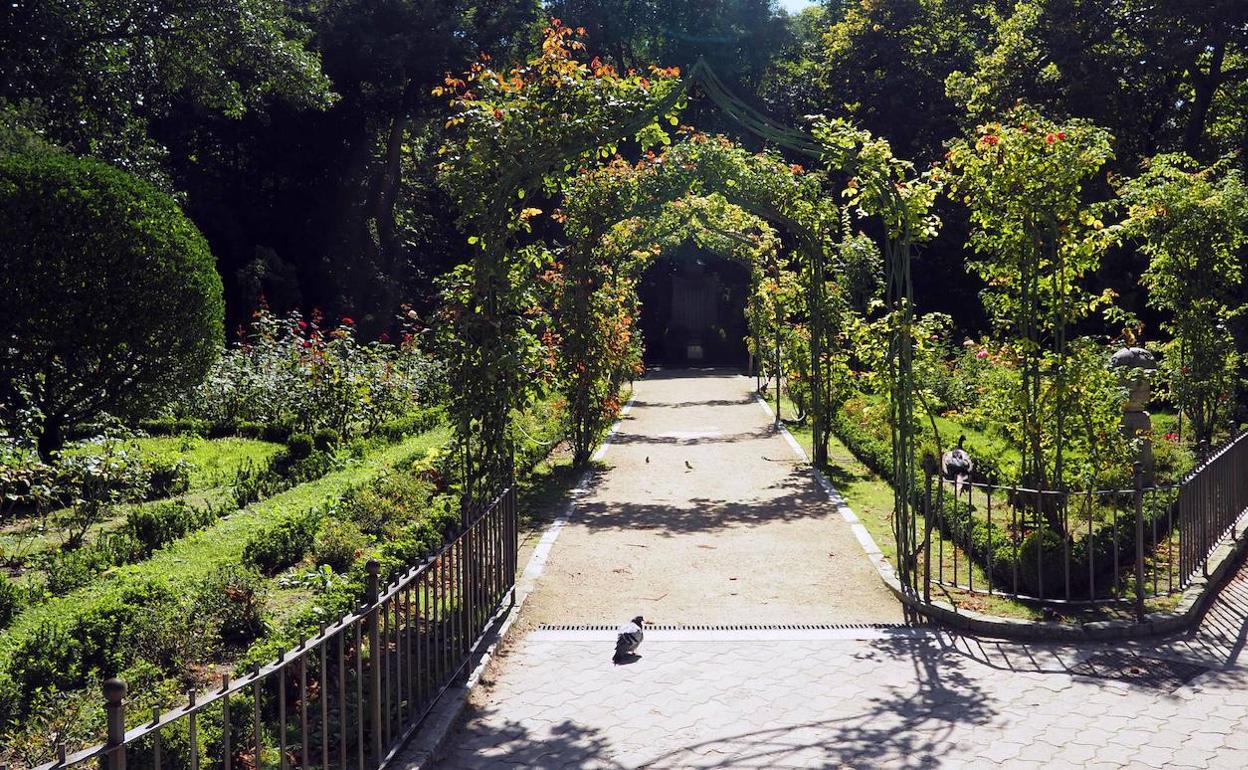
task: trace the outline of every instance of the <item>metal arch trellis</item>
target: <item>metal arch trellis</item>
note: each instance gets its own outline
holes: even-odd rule
[[[895,233],[885,226],[887,305],[894,322],[890,326],[890,399],[892,412],[893,482],[895,497],[894,527],[898,542],[898,566],[902,585],[914,590],[918,585],[914,565],[919,547],[912,498],[916,478],[914,453],[912,344],[913,298],[910,267],[912,237],[899,193],[888,184],[884,194],[902,231]],[[486,235],[497,236],[505,232],[508,210],[518,191],[555,168],[569,157],[576,157],[608,143],[633,136],[659,116],[668,113],[696,86],[721,110],[745,130],[777,146],[827,163],[829,150],[809,133],[778,123],[735,96],[703,59],[696,61],[678,87],[650,107],[605,133],[601,133],[572,147],[552,147],[527,160],[526,164],[507,170],[492,195],[493,222],[488,224]],[[823,306],[825,264],[823,246],[816,234],[806,232],[780,212],[756,204],[746,210],[785,225],[805,240],[811,263],[811,306],[813,310],[811,336],[812,378],[815,411],[814,434],[815,462],[821,464],[827,461],[824,439],[826,415],[822,415],[822,365],[825,331],[818,309]],[[494,312],[497,287],[486,287],[485,300],[489,312]]]

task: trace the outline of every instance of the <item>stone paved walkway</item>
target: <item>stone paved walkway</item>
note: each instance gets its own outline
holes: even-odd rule
[[[611,664],[612,633],[536,630],[514,637],[487,671],[439,767],[484,770],[507,768],[1116,767],[1248,767],[1248,670],[1239,661],[1248,630],[1248,570],[1243,570],[1221,595],[1197,633],[1183,638],[1139,644],[1125,651],[1092,645],[1079,647],[1001,643],[915,628],[712,632],[650,631],[637,662],[619,667]],[[604,623],[604,617],[564,617],[559,622]],[[559,540],[556,555],[571,541]]]

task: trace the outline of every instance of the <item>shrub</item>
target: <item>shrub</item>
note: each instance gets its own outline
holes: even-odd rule
[[[113,565],[112,555],[102,547],[90,546],[71,550],[57,551],[50,559],[45,567],[46,581],[46,588],[53,596],[62,596],[93,581],[104,571]]]
[[[306,433],[295,433],[290,435],[287,441],[287,445],[290,459],[299,460],[310,456],[315,447],[313,437]]]
[[[365,533],[379,537],[390,537],[405,527],[423,511],[434,491],[433,485],[418,472],[412,469],[387,473],[371,484],[353,489],[344,495],[338,509],[343,518],[354,523]]]
[[[179,495],[188,491],[190,486],[190,465],[183,460],[158,458],[147,461],[149,472],[147,484],[147,499],[154,500]]]
[[[1034,596],[1057,597],[1064,596],[1066,568],[1066,540],[1058,533],[1046,527],[1042,527],[1027,534],[1019,545],[1017,562],[1018,578],[1022,589]],[[1072,569],[1075,581],[1081,577],[1081,570],[1072,563]]]
[[[263,307],[255,312],[243,343],[225,352],[200,385],[175,406],[175,414],[198,417],[214,423],[250,422],[292,425],[296,431],[309,432],[330,427],[344,436],[367,435],[380,424],[414,410],[423,397],[432,401],[432,390],[441,376],[440,366],[417,349],[414,333],[404,333],[400,344],[358,340],[353,321],[344,318],[337,326],[325,324],[318,312],[306,318],[296,312],[282,319]]]
[[[439,407],[425,408],[388,421],[383,423],[374,430],[373,434],[392,441],[397,441],[409,436],[419,435],[436,427],[445,420],[445,412]]]
[[[70,533],[69,545],[74,546],[80,543],[90,527],[99,522],[114,504],[142,499],[147,496],[149,476],[148,470],[139,457],[116,442],[104,443],[103,451],[71,455],[63,459],[58,469],[57,483],[70,498],[69,504],[59,524]]]
[[[260,437],[264,440],[276,443],[285,443],[292,436],[293,428],[290,424],[282,422],[265,424]]]
[[[341,440],[341,436],[339,432],[332,428],[322,428],[317,430],[313,436],[314,443],[317,450],[322,451],[330,451],[339,444]]]
[[[328,565],[337,572],[345,572],[352,564],[368,542],[358,526],[351,522],[342,520],[332,516],[326,516],[321,521],[314,537],[313,552],[317,565]]]
[[[289,516],[282,521],[259,532],[250,539],[244,548],[243,555],[244,563],[254,566],[262,573],[271,575],[293,566],[303,559],[312,547],[315,533],[322,514],[314,509]]]
[[[154,506],[147,506],[136,508],[128,513],[124,530],[138,542],[146,556],[187,534],[195,525],[193,513],[184,503],[176,502]]]
[[[81,688],[99,679],[113,676],[124,670],[135,658],[137,651],[131,642],[137,619],[160,604],[178,604],[178,599],[165,579],[122,579],[108,591],[75,604],[70,611],[45,614],[24,629],[19,636],[9,636],[0,647],[0,728],[26,713],[38,690],[54,687],[63,691]]]
[[[256,570],[237,565],[229,565],[221,568],[204,579],[193,591],[194,605],[212,619],[216,636],[227,645],[236,646],[248,643],[262,636],[268,628],[265,607],[267,599],[262,578]]]
[[[0,629],[7,627],[21,610],[22,604],[21,593],[16,583],[7,576],[0,575]]]
[[[4,413],[7,417],[39,407],[35,429],[39,453],[45,460],[62,448],[65,432],[104,413],[137,416],[204,378],[223,343],[222,284],[205,239],[170,197],[148,184],[102,162],[57,154],[0,157],[0,254],[4,254],[6,268],[0,272],[0,352],[0,383],[5,383],[3,397],[18,407]]]

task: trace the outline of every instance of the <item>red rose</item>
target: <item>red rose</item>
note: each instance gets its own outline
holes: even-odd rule
[[[1067,137],[1064,131],[1060,131],[1058,132],[1057,132],[1056,136],[1058,140],[1063,140]]]
[[[995,135],[989,135],[983,136],[983,141],[987,144],[991,146],[997,145],[999,141],[999,137]]]
[[[346,325],[349,326],[354,324],[353,318],[348,317],[342,317],[342,325]]]
[[[307,322],[303,320],[299,320],[297,323],[299,329],[306,330],[308,326]]]
[[[1047,133],[1045,140],[1047,144],[1053,144],[1056,139],[1056,135],[1053,133]]]

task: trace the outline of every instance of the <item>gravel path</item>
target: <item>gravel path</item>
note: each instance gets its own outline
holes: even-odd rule
[[[752,381],[727,372],[653,372],[635,384],[633,409],[611,441],[605,462],[611,467],[597,476],[557,541],[542,576],[523,613],[528,623],[618,623],[637,614],[661,624],[860,623],[901,621],[901,608],[885,587],[848,526],[751,395]]]

